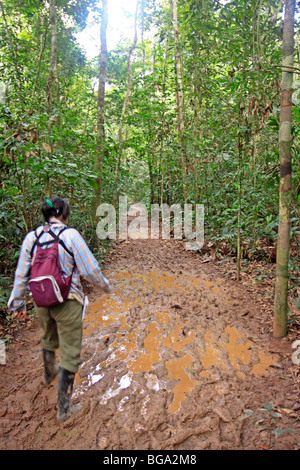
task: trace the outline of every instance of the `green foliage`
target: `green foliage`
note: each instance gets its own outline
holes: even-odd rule
[[[272,1],[258,11],[258,1],[243,2],[231,1],[223,5],[212,0],[188,1],[178,3],[179,45],[182,62],[184,95],[184,118],[188,203],[204,203],[206,236],[235,254],[237,235],[240,227],[242,240],[251,256],[257,255],[257,245],[272,245],[276,242],[278,221],[278,133],[279,127],[281,42],[280,29],[281,19],[280,4]],[[72,207],[71,223],[92,243],[95,239],[90,211],[91,203],[98,176],[93,164],[97,158],[97,85],[99,69],[98,57],[88,63],[74,36],[85,25],[90,7],[101,17],[96,1],[58,2],[57,15],[58,60],[54,91],[54,107],[51,117],[47,113],[47,86],[51,46],[49,26],[49,13],[44,2],[10,0],[4,3],[0,24],[1,109],[0,114],[0,171],[0,249],[3,276],[9,275],[15,265],[20,244],[25,233],[41,222],[39,204],[47,194],[59,194],[69,199]],[[127,194],[129,200],[150,203],[183,203],[183,188],[177,113],[177,87],[174,57],[174,39],[169,2],[144,1],[144,41],[139,41],[134,51],[132,65],[132,89],[123,124],[123,149],[118,186],[119,194]],[[102,174],[103,202],[112,202],[118,151],[118,132],[127,83],[127,60],[130,41],[125,41],[108,54],[108,80],[105,97],[105,148]],[[294,182],[300,179],[299,155],[300,110],[296,105],[293,109]],[[291,236],[294,243],[299,236],[299,188],[293,187]],[[153,32],[151,39],[146,37],[149,31]],[[238,226],[239,209],[242,223]]]
[[[13,279],[0,275],[0,309],[6,306],[10,295],[11,289],[11,287]]]
[[[297,431],[291,428],[283,428],[280,424],[280,420],[282,419],[282,415],[279,409],[274,406],[272,401],[268,403],[263,403],[262,406],[253,411],[250,409],[245,409],[242,418],[243,419],[251,418],[251,420],[259,432],[265,432],[270,439],[273,434],[275,438],[279,437],[283,432],[297,433]]]

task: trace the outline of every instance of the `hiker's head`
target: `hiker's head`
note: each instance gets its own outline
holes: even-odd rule
[[[48,222],[51,217],[55,217],[60,219],[66,222],[70,215],[70,207],[67,201],[64,199],[57,197],[51,197],[53,198],[46,199],[42,204],[42,213],[46,222]]]

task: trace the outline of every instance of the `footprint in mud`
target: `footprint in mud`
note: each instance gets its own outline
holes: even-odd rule
[[[199,310],[199,294],[213,299],[209,302],[209,308],[214,309],[212,303],[228,305],[221,285],[200,277],[177,276],[155,270],[142,273],[134,271],[121,270],[115,277],[118,284],[114,295],[104,295],[91,304],[84,320],[83,337],[83,347],[89,351],[89,359],[82,365],[83,377],[77,376],[75,394],[82,395],[94,386],[99,386],[106,376],[111,378],[101,390],[100,404],[106,404],[111,398],[116,397],[125,389],[132,387],[139,374],[143,374],[145,387],[159,393],[163,389],[172,395],[173,399],[168,408],[168,413],[176,413],[195,387],[208,377],[223,371],[228,371],[241,380],[252,375],[256,377],[265,374],[270,366],[275,362],[275,358],[266,354],[234,327],[227,324],[228,318],[219,318],[209,325],[205,315],[194,314]],[[160,301],[162,292],[169,301],[169,305],[162,307]],[[191,314],[186,316],[178,314],[187,307]],[[142,292],[152,292],[146,303]],[[104,349],[106,356],[105,360],[101,359]],[[111,338],[105,344],[104,338]],[[177,303],[181,295],[181,305]]]

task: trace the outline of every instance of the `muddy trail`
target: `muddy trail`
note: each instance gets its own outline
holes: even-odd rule
[[[7,353],[7,364],[0,367],[1,409],[0,449],[149,450],[295,450],[300,448],[299,366],[293,365],[291,358],[292,351],[290,339],[276,340],[262,326],[265,314],[256,301],[256,293],[245,285],[226,278],[219,267],[212,263],[203,263],[199,254],[186,250],[183,241],[147,240],[131,240],[117,243],[103,272],[112,284],[114,291],[110,296],[94,289],[89,292],[89,306],[83,325],[82,365],[76,377],[73,398],[81,403],[83,409],[63,424],[56,421],[56,403],[57,381],[47,387],[42,384],[43,369],[37,319],[31,328],[20,331]]]

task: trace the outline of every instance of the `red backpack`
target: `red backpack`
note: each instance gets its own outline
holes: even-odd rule
[[[71,284],[72,278],[72,274],[67,277],[63,276],[59,256],[58,244],[61,244],[68,253],[74,258],[73,253],[66,247],[64,243],[59,237],[62,232],[69,227],[65,227],[56,235],[47,223],[43,229],[36,239],[31,250],[31,257],[33,254],[34,247],[37,246],[36,254],[31,268],[29,285],[34,301],[38,307],[48,307],[62,303],[67,299]],[[49,233],[53,239],[42,243],[39,240],[44,233]],[[41,247],[46,246],[51,244],[53,246],[46,248]]]

